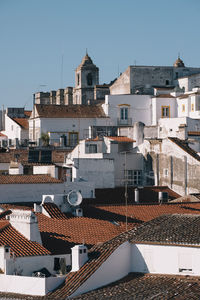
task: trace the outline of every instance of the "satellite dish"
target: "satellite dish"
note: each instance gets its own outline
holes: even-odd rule
[[[80,192],[75,191],[71,191],[67,196],[67,200],[70,205],[73,206],[77,206],[81,204],[82,200],[82,194],[81,196]]]

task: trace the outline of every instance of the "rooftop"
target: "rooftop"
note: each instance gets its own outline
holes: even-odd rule
[[[167,138],[178,146],[183,150],[186,152],[198,161],[200,161],[200,157],[197,152],[188,146],[188,143],[183,140],[178,139],[178,138],[173,137],[169,137]]]
[[[139,227],[137,229],[132,235],[131,242],[135,243],[139,242],[140,243],[148,243],[178,245],[196,245],[200,246],[200,215],[184,214],[169,214],[167,215],[163,215],[150,221],[143,224]]]
[[[43,105],[37,104],[35,105],[36,109],[37,113],[36,112],[36,117],[45,118],[108,118],[105,114],[101,105]]]
[[[62,183],[62,181],[58,179],[54,178],[49,175],[41,174],[43,175],[0,175],[0,184],[29,184],[54,183]]]

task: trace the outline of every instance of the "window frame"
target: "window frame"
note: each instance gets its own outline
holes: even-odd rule
[[[161,108],[161,114],[162,118],[170,118],[170,105],[162,105]],[[167,108],[168,110],[168,115],[167,115],[166,111],[167,113]]]

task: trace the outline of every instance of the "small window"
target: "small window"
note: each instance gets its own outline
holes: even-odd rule
[[[89,145],[88,149],[89,153],[97,153],[97,144],[89,144]]]
[[[60,268],[60,260],[57,256],[55,259],[54,257],[54,271],[58,271]]]
[[[88,86],[92,86],[93,82],[92,75],[90,72],[87,76],[87,84]]]
[[[182,112],[185,112],[185,104],[182,104]]]
[[[11,130],[13,131],[14,130],[14,126],[12,124],[11,126]]]
[[[166,80],[166,85],[169,85],[169,80]]]
[[[162,106],[161,110],[162,116],[162,118],[169,118],[170,116],[170,106]]]
[[[168,177],[168,169],[164,169],[164,177]]]
[[[84,249],[83,252],[86,253],[86,249]]]
[[[193,113],[194,109],[194,104],[192,102],[191,106],[191,110]]]
[[[142,185],[142,171],[140,170],[127,170],[125,174],[125,180],[127,181],[128,185],[134,185],[134,186],[138,185]]]
[[[81,75],[77,74],[77,85],[81,84],[80,83],[80,76]]]
[[[175,79],[178,79],[178,72],[176,72],[175,75]]]
[[[82,250],[79,250],[79,253],[82,254]]]
[[[120,119],[123,120],[128,120],[128,108],[126,107],[122,108],[120,110]]]

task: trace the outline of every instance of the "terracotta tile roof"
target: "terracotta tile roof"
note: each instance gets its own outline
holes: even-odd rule
[[[158,98],[177,98],[175,97],[170,94],[160,94],[153,97]]]
[[[107,118],[101,106],[99,105],[44,105],[36,104],[36,109],[39,117],[42,118]]]
[[[188,131],[188,136],[200,136],[200,131]]]
[[[42,175],[0,175],[0,184],[29,184],[46,183],[44,184],[51,183],[62,183],[62,181],[58,179],[54,178],[49,175],[44,175],[44,174]]]
[[[65,219],[50,218],[40,213],[36,213],[38,219],[38,223],[39,229],[41,233],[42,240],[44,247],[48,249],[52,254],[63,254],[71,252],[71,248],[76,244],[81,244],[84,242],[90,248],[95,244],[104,242],[114,237],[125,230],[125,226],[117,226],[112,223],[108,221],[103,219],[84,217],[77,217],[69,216]]]
[[[130,138],[123,136],[117,136],[115,137],[108,137],[109,139],[114,141],[121,142],[127,142],[131,143],[136,142],[136,141]]]
[[[28,120],[27,118],[12,118],[12,120],[13,120],[24,129],[29,129],[29,125]]]
[[[24,115],[28,117],[30,117],[32,112],[31,110],[24,110]]]
[[[0,137],[6,137],[8,136],[0,132]]]
[[[6,245],[10,246],[16,257],[21,256],[31,256],[44,255],[48,255],[51,253],[41,245],[36,242],[33,242],[28,240],[13,227],[11,226],[7,220],[2,220],[4,221],[0,221],[0,246]]]
[[[187,144],[184,140],[181,140],[177,138],[168,137],[168,139],[175,143],[178,146],[183,150],[193,157],[194,158],[199,161],[200,161],[200,157],[195,150],[194,150],[188,146],[188,142]]]
[[[177,300],[200,299],[200,284],[199,277],[167,275],[155,274],[151,274],[131,273],[120,280],[106,286],[73,298],[75,300],[91,300],[96,299],[123,300],[156,299],[172,299]]]
[[[66,215],[63,213],[61,211],[56,204],[52,203],[45,203],[42,205],[51,218],[60,219],[67,219]]]
[[[167,244],[180,245],[200,245],[200,215],[184,214],[167,214],[169,215],[164,215],[143,224],[139,227],[135,231],[132,236],[131,241],[133,243],[137,243],[137,242],[141,243],[145,242],[146,243]]]

